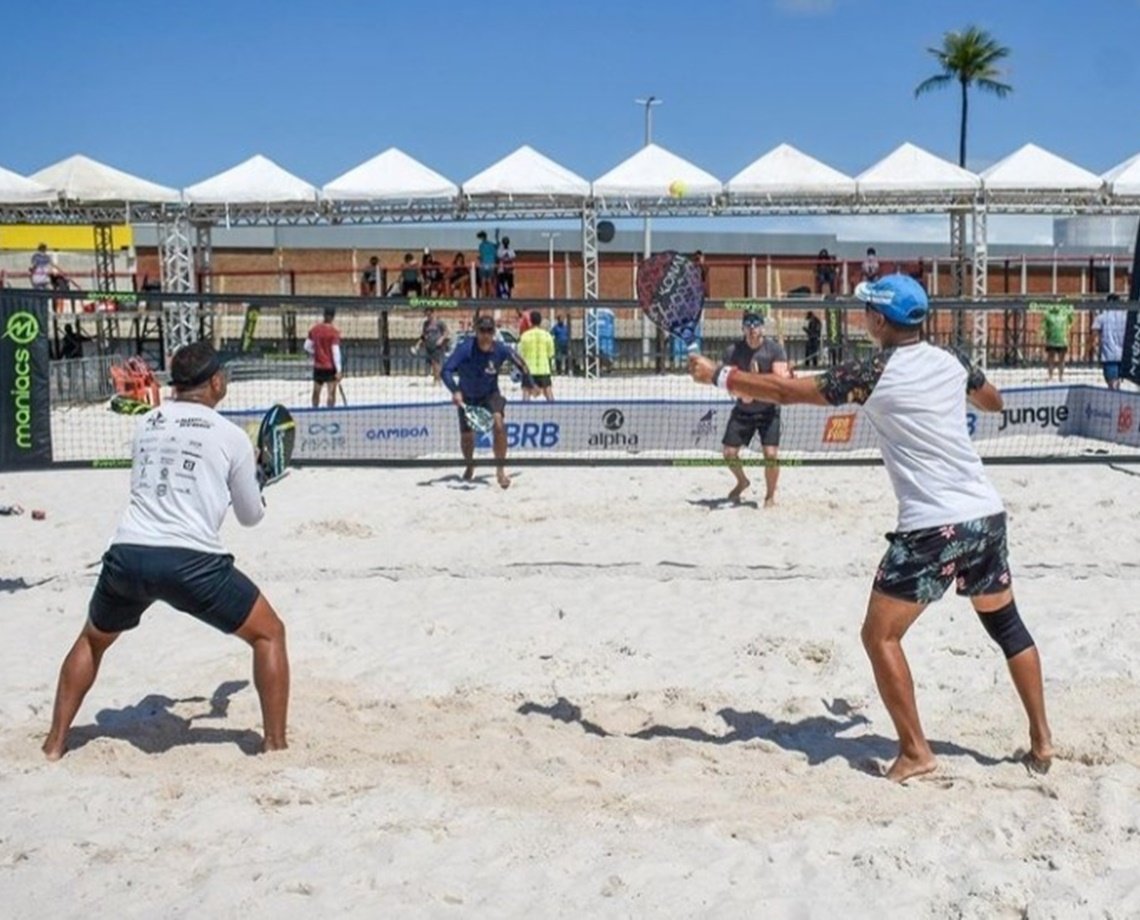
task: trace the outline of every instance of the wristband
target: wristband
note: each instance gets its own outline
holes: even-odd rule
[[[729,391],[732,375],[736,372],[737,368],[730,366],[721,366],[718,369],[714,378],[715,386],[719,389]]]

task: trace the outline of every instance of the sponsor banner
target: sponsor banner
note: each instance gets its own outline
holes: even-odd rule
[[[1113,443],[1140,447],[1140,394],[1083,386],[1070,388],[1068,400],[1068,420],[1061,430],[1061,434],[1089,438]]]
[[[704,401],[618,400],[508,402],[505,421],[508,449],[514,456],[566,454],[595,456],[649,453],[720,453],[724,431],[733,409],[733,401],[715,395]],[[438,403],[322,409],[291,409],[297,426],[295,460],[353,460],[408,459],[455,456],[459,449],[457,411],[451,403]],[[878,443],[873,427],[857,405],[835,407],[786,406],[781,409],[781,449],[788,452],[821,454],[876,450]],[[1076,411],[1069,401],[1070,387],[1005,391],[1005,408],[999,414],[969,410],[963,423],[975,440],[1071,433],[1064,427]],[[261,412],[235,412],[226,415],[243,426],[255,425],[261,419]],[[491,433],[476,435],[476,454],[488,456],[493,446]]]
[[[52,459],[50,408],[50,378],[46,299],[23,296],[16,292],[0,291],[0,399],[3,403],[0,413],[0,469],[48,466]]]
[[[1140,384],[1140,310],[1134,309],[1128,309],[1127,314],[1122,354],[1121,375],[1124,379]]]

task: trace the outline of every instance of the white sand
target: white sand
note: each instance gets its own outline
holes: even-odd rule
[[[509,493],[486,485],[462,488],[449,471],[300,470],[271,489],[269,519],[254,531],[226,525],[227,542],[287,620],[294,671],[290,751],[275,757],[246,756],[260,723],[244,645],[159,606],[110,652],[62,763],[46,765],[37,750],[48,722],[57,665],[80,625],[99,557],[125,496],[125,471],[0,476],[0,502],[47,509],[47,521],[1,517],[0,609],[8,638],[0,651],[0,908],[5,917],[699,917],[1140,917],[1140,614],[1137,479],[1105,468],[994,468],[1011,513],[1012,556],[1020,605],[1042,651],[1059,760],[1044,779],[1007,760],[1027,739],[1003,662],[964,601],[951,597],[928,611],[907,639],[925,726],[942,760],[936,777],[898,788],[866,771],[893,755],[894,736],[857,637],[869,579],[895,512],[882,469],[785,470],[780,508],[711,510],[699,502],[728,491],[724,470],[522,469]]]

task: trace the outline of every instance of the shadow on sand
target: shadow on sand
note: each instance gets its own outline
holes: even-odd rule
[[[179,746],[202,744],[234,744],[247,756],[261,753],[262,737],[256,731],[201,726],[194,723],[210,720],[226,720],[231,697],[250,685],[248,680],[236,680],[221,683],[208,701],[205,697],[177,699],[155,694],[147,695],[136,704],[119,709],[105,709],[98,712],[92,725],[73,727],[68,735],[68,751],[72,752],[97,739],[110,738],[125,741],[146,754],[162,753]],[[188,703],[209,703],[209,710],[187,718],[172,712],[174,706]]]
[[[726,726],[725,733],[715,734],[694,726],[653,725],[632,734],[611,733],[599,724],[584,718],[580,707],[561,697],[550,706],[528,701],[516,710],[521,715],[542,715],[559,722],[579,725],[586,733],[602,737],[625,737],[648,741],[658,738],[672,738],[707,744],[722,745],[758,740],[767,741],[784,750],[805,755],[809,765],[817,765],[837,757],[845,760],[853,770],[880,776],[880,761],[890,762],[898,753],[897,741],[877,734],[861,734],[848,738],[839,735],[856,727],[870,725],[870,719],[858,713],[842,698],[822,703],[830,715],[811,716],[795,721],[776,720],[760,712],[745,712],[726,707],[716,712]],[[984,766],[1016,762],[1016,758],[996,758],[951,742],[931,740],[931,747],[937,756],[965,756]]]

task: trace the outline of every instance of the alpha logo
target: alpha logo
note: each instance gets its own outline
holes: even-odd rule
[[[560,427],[558,423],[552,422],[537,423],[533,422],[517,423],[508,421],[505,425],[507,444],[507,448],[538,449],[553,449],[560,443]],[[491,449],[493,445],[492,432],[477,433],[476,447],[480,449]]]
[[[1048,406],[1024,407],[1002,410],[998,432],[1004,431],[1008,426],[1027,425],[1036,425],[1043,429],[1051,427],[1056,428],[1069,419],[1069,410],[1067,405],[1050,405]]]
[[[590,435],[588,439],[588,446],[605,449],[616,448],[634,449],[638,447],[639,439],[636,433],[622,431],[625,421],[624,414],[618,408],[612,408],[605,411],[602,415],[602,425],[605,430]]]
[[[850,442],[854,435],[856,419],[856,414],[850,413],[831,416],[827,418],[821,440],[825,444],[845,444]]]
[[[334,436],[339,435],[341,431],[341,423],[335,422],[310,422],[307,427],[307,433],[311,436]]]
[[[695,426],[691,431],[697,445],[706,437],[710,436],[713,432],[718,409],[713,409],[704,413],[698,420]]]
[[[12,340],[15,347],[13,353],[13,385],[10,393],[15,424],[15,439],[17,447],[23,450],[30,450],[32,445],[31,368],[32,358],[27,346],[36,340],[40,332],[39,322],[35,315],[26,311],[17,311],[9,316],[3,337]]]
[[[365,433],[366,439],[372,441],[379,440],[383,441],[425,438],[429,436],[429,429],[425,426],[392,426],[394,427],[367,429]]]
[[[1134,420],[1134,414],[1131,406],[1125,405],[1120,408],[1117,418],[1116,426],[1117,432],[1122,434],[1128,432],[1132,429]]]

